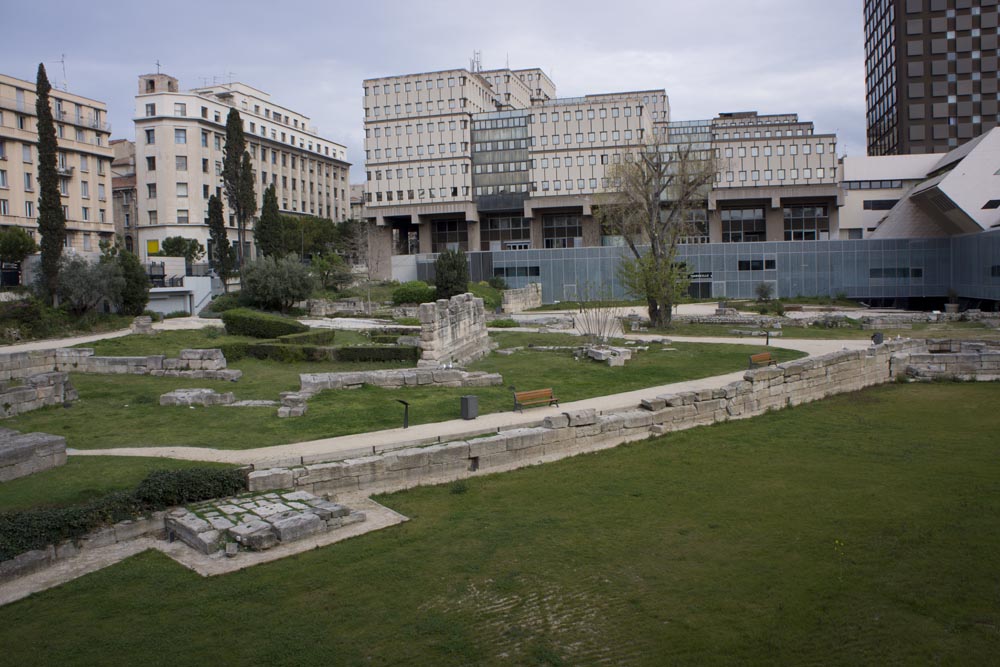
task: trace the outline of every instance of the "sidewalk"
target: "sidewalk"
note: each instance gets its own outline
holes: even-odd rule
[[[76,345],[126,336],[132,333],[130,328],[100,333],[53,339],[48,339],[23,343],[0,346],[0,354],[24,352],[69,347]],[[205,326],[221,326],[221,321],[202,319],[192,315],[188,317],[167,319],[153,324],[154,330],[163,331],[189,329],[199,329]]]
[[[405,447],[444,442],[515,428],[536,426],[546,417],[573,410],[592,409],[603,412],[636,407],[642,399],[658,395],[713,388],[742,379],[745,371],[739,370],[731,373],[565,403],[558,407],[534,408],[523,413],[505,412],[490,414],[468,421],[459,419],[413,426],[407,429],[400,428],[245,450],[224,450],[195,447],[138,447],[95,450],[69,450],[70,455],[89,456],[103,455],[156,457],[262,466],[287,466],[371,455]],[[872,344],[866,340],[809,340],[783,339],[774,346],[802,351],[814,356],[846,349],[864,349]],[[764,347],[761,339],[733,338],[671,337],[672,341],[722,343]],[[630,335],[630,339],[643,340],[643,335]]]

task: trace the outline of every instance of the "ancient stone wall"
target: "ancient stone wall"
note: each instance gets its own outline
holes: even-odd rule
[[[78,395],[65,372],[43,372],[20,379],[0,381],[0,418],[8,418],[26,412],[47,406],[58,405],[77,399]]]
[[[524,288],[509,289],[502,291],[502,312],[510,314],[517,313],[542,306],[542,291],[540,283],[531,283]]]
[[[181,350],[177,359],[167,358],[163,355],[128,357],[111,357],[95,356],[93,348],[61,348],[38,351],[0,354],[0,381],[23,378],[49,372],[79,372],[103,374],[127,374],[214,379],[235,380],[242,376],[241,371],[227,369],[227,363],[221,351],[217,349]]]
[[[906,340],[889,342],[863,350],[845,351],[749,371],[741,381],[697,392],[650,396],[632,409],[601,413],[591,410],[566,412],[545,417],[541,426],[512,429],[485,437],[405,448],[357,458],[257,471],[250,474],[250,489],[286,488],[290,485],[317,494],[364,494],[456,479],[484,472],[497,472],[595,450],[670,432],[733,419],[748,418],[765,412],[889,382],[905,370],[910,354],[928,349],[920,342]]]
[[[928,342],[926,352],[912,352],[905,358],[905,372],[907,376],[921,380],[1000,381],[1000,342],[994,341],[984,342],[956,340],[937,340]]]
[[[432,303],[420,304],[419,317],[421,324],[420,347],[422,352],[418,367],[441,367],[450,364],[460,365],[479,359],[490,352],[490,343],[486,326],[485,310],[482,299],[467,293]]]
[[[0,483],[66,464],[66,446],[64,437],[43,433],[30,433],[24,434],[11,429],[0,429]]]
[[[323,390],[338,389],[352,389],[367,385],[389,388],[400,388],[406,386],[473,387],[493,386],[503,384],[502,376],[494,373],[470,372],[452,369],[410,368],[401,369],[349,372],[300,374],[300,394],[313,395]]]

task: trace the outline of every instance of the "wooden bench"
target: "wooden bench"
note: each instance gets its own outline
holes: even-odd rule
[[[549,388],[525,391],[518,391],[513,387],[510,388],[514,391],[514,410],[523,412],[523,408],[527,406],[545,405],[548,406],[554,405],[558,406],[558,400],[553,394],[553,390]]]
[[[757,354],[750,355],[748,368],[751,369],[766,366],[776,365],[777,363],[770,352],[765,352]]]

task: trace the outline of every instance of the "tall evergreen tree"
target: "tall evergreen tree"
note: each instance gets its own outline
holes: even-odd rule
[[[234,108],[228,113],[222,175],[223,185],[227,203],[237,222],[238,237],[237,254],[237,266],[242,267],[245,260],[244,256],[246,223],[248,219],[256,213],[256,200],[252,167],[247,149],[242,120],[238,111]]]
[[[283,252],[282,231],[283,225],[277,202],[275,187],[272,183],[265,190],[263,194],[263,203],[260,216],[255,226],[254,234],[257,247],[265,257],[280,256]]]
[[[225,224],[222,201],[213,194],[208,200],[208,224],[212,247],[209,259],[216,272],[223,282],[224,288],[228,292],[228,279],[231,274],[235,263],[234,252],[229,242]]]
[[[38,212],[38,225],[41,238],[41,257],[42,285],[45,295],[56,303],[58,299],[57,292],[60,263],[66,230],[66,222],[62,207],[57,170],[57,139],[49,97],[51,89],[44,66],[39,63],[36,86],[36,107],[38,142],[38,155],[37,178],[39,189]]]

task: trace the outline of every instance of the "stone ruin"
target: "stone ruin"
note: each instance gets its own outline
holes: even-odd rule
[[[49,406],[65,405],[79,397],[66,372],[45,372],[14,379],[0,380],[0,418],[8,418],[26,412]]]
[[[139,316],[134,318],[131,328],[133,334],[152,335],[156,333],[152,326],[152,318],[149,316]]]
[[[502,291],[502,312],[508,314],[518,313],[542,306],[542,289],[540,283],[531,283],[522,288],[510,289]]]
[[[486,323],[486,317],[483,300],[468,293],[453,297],[449,300],[441,299],[434,303],[420,304],[419,315],[421,323],[420,348],[422,352],[418,367],[444,367],[452,365],[462,365],[486,356],[491,349]]]
[[[43,433],[30,433],[24,434],[12,429],[0,428],[0,483],[26,476],[65,464],[67,459],[65,437]]]
[[[170,511],[165,518],[165,529],[169,540],[178,539],[204,555],[223,554],[232,556],[243,550],[261,551],[367,520],[365,514],[307,492],[300,490],[245,494],[235,497],[207,501]]]

